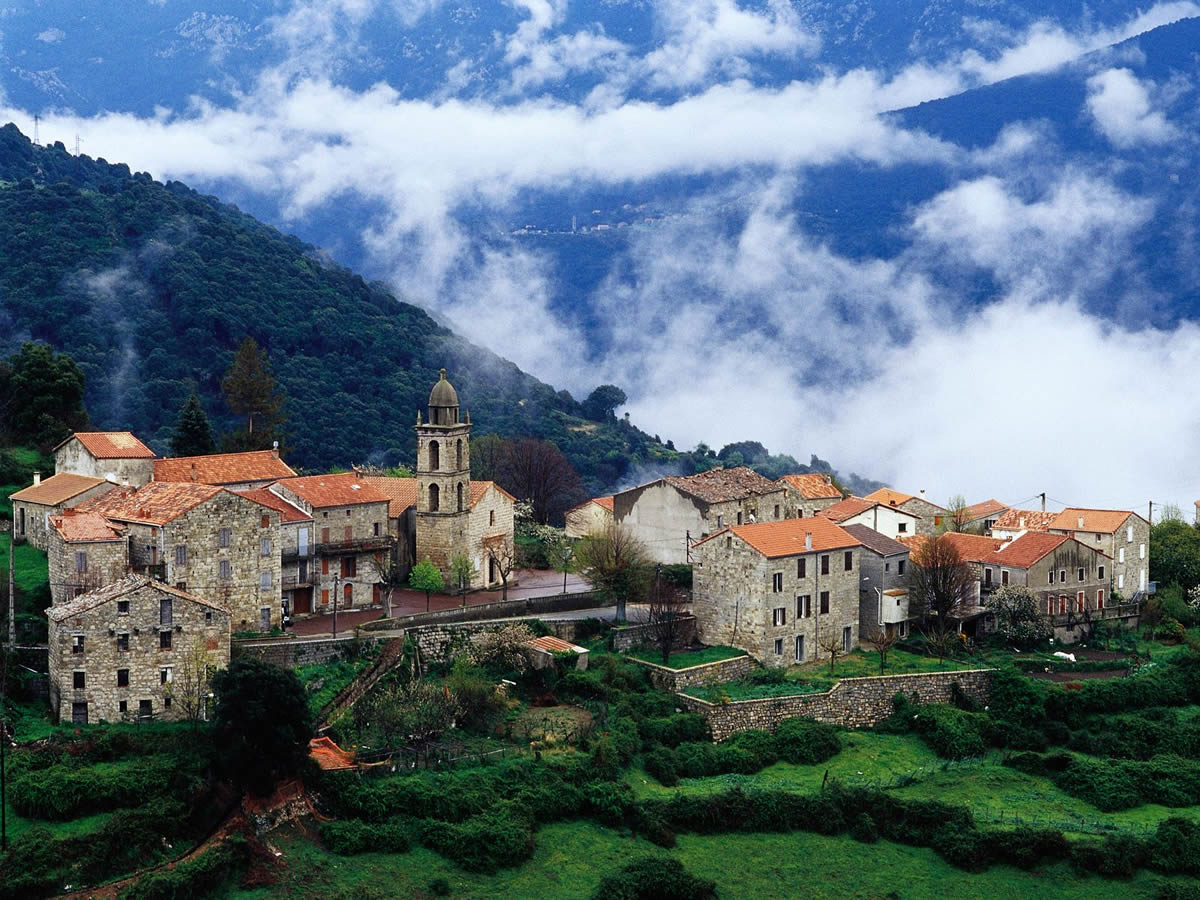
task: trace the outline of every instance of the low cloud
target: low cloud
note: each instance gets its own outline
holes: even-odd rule
[[[66,38],[66,33],[61,29],[56,27],[52,27],[44,30],[36,35],[36,40],[48,44],[56,44],[62,41]]]
[[[1089,93],[1086,103],[1097,129],[1117,147],[1126,148],[1142,143],[1159,144],[1172,140],[1178,131],[1168,122],[1163,112],[1152,108],[1151,99],[1154,87],[1140,81],[1128,68],[1109,69],[1090,78],[1087,83]]]

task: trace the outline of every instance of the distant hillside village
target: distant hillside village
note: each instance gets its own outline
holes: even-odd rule
[[[430,393],[427,420],[416,414],[417,466],[415,478],[377,477],[357,472],[299,477],[273,450],[160,459],[130,432],[76,433],[54,448],[56,473],[12,495],[14,537],[47,552],[50,584],[50,665],[52,704],[58,715],[82,722],[138,715],[172,716],[170,683],[198,652],[218,667],[229,661],[231,633],[276,630],[286,617],[383,606],[417,560],[429,560],[447,574],[458,557],[471,562],[471,587],[490,587],[505,577],[513,552],[514,498],[493,482],[470,480],[470,412],[460,417],[458,395],[443,372]]]
[[[996,621],[983,602],[1003,586],[1026,586],[1035,594],[1039,612],[1051,622],[1056,639],[1071,644],[1104,619],[1135,626],[1143,597],[1154,588],[1147,580],[1150,522],[1131,511],[1073,508],[1056,513],[1010,508],[993,499],[949,511],[919,495],[883,488],[863,497],[843,496],[827,475],[785,475],[774,482],[745,467],[682,477],[666,477],[610,496],[591,499],[567,512],[567,535],[582,536],[612,528],[627,529],[659,564],[690,564],[693,568],[693,606],[699,638],[704,644],[737,646],[768,666],[786,666],[853,650],[877,634],[906,638],[917,615],[909,596],[910,555],[917,556],[936,535],[943,534],[970,571],[972,584],[953,611],[957,632],[965,638],[994,630]]]

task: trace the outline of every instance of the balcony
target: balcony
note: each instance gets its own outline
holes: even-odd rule
[[[1117,606],[1107,606],[1102,609],[1091,609],[1081,612],[1071,612],[1064,614],[1056,614],[1050,617],[1055,627],[1081,625],[1089,620],[1094,621],[1131,618],[1138,615],[1140,611],[1140,603],[1124,603]]]
[[[145,575],[161,582],[167,581],[167,567],[165,563],[159,563],[132,567],[135,573]]]
[[[281,560],[283,563],[296,562],[301,559],[309,559],[314,555],[315,549],[311,544],[304,548],[303,553],[297,548],[288,548],[283,550],[281,554]]]
[[[302,579],[296,575],[286,575],[282,577],[282,586],[284,590],[290,590],[299,588],[310,587],[313,583],[311,576],[306,576]]]
[[[319,555],[334,555],[382,550],[390,550],[393,544],[393,538],[389,535],[379,535],[334,542],[323,542],[315,544],[315,552]]]

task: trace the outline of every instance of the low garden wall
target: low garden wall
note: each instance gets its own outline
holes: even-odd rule
[[[963,693],[980,703],[986,704],[990,695],[991,669],[971,669],[949,672],[924,673],[842,679],[828,692],[718,703],[713,703],[680,693],[678,697],[683,707],[706,718],[715,741],[720,741],[737,732],[752,729],[774,731],[779,722],[789,718],[805,717],[853,728],[873,726],[893,714],[893,696],[901,692],[920,704],[951,701],[952,686],[956,681]]]
[[[231,645],[231,657],[252,656],[285,668],[291,668],[328,662],[347,657],[354,649],[356,640],[362,643],[373,643],[382,639],[365,635],[359,638],[349,634],[337,637],[303,638],[288,637],[275,639],[251,640],[234,640]]]
[[[649,646],[655,644],[654,626],[647,624],[616,627],[610,633],[610,646],[613,651],[624,652],[631,649]],[[672,649],[676,650],[685,648],[692,644],[696,635],[696,619],[691,614],[677,618],[677,632],[674,639]]]
[[[472,635],[495,630],[508,624],[529,625],[528,619],[496,619],[482,622],[458,623],[448,623],[405,628],[404,635],[415,640],[421,655],[422,666],[427,666],[430,662],[445,660],[448,652],[456,643],[463,645]],[[568,641],[573,640],[577,623],[573,621],[544,623],[555,636]]]
[[[746,655],[718,661],[697,665],[682,669],[674,669],[641,660],[634,657],[627,657],[628,661],[648,668],[650,681],[659,690],[678,692],[690,687],[733,681],[745,677],[757,664],[752,657]]]
[[[415,626],[449,623],[468,622],[491,619],[501,619],[604,607],[611,604],[610,600],[599,592],[591,591],[508,600],[443,610],[435,610],[373,621],[361,626],[364,632],[405,629]]]

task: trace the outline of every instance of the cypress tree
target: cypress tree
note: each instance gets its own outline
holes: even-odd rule
[[[193,456],[213,453],[216,449],[209,421],[199,401],[197,394],[193,392],[180,411],[170,442],[172,453],[176,456]]]
[[[246,337],[240,346],[231,367],[222,383],[222,391],[230,408],[236,413],[246,417],[246,427],[227,435],[224,441],[226,450],[239,451],[270,448],[274,440],[280,438],[279,431],[283,421],[283,398],[268,365],[266,354],[252,337]]]

